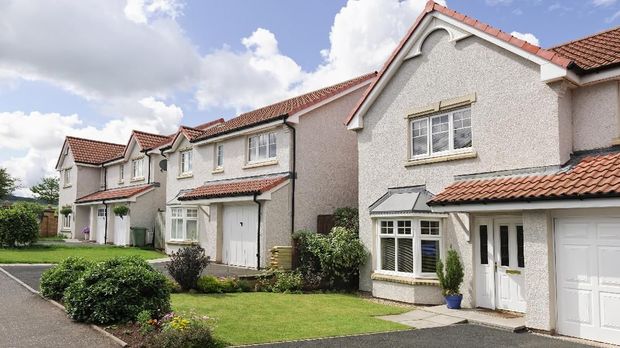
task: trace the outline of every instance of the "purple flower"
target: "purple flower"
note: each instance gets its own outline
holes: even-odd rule
[[[86,226],[80,231],[84,234],[89,234],[90,232],[90,228],[87,226]]]

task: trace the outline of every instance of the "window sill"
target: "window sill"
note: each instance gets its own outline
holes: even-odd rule
[[[427,164],[438,163],[456,160],[469,159],[477,157],[477,151],[472,150],[465,152],[460,152],[443,155],[427,157],[416,159],[411,159],[406,161],[404,165],[407,167]]]
[[[199,241],[185,240],[171,240],[167,242],[167,244],[174,245],[180,245],[187,246],[199,244]]]
[[[181,179],[192,178],[193,176],[193,174],[191,173],[185,173],[187,174],[182,174],[177,176],[177,179]]]
[[[71,185],[63,185],[63,189],[69,188],[73,186]]]
[[[146,179],[143,177],[140,177],[136,178],[132,178],[130,181],[131,183],[143,181]]]
[[[219,174],[224,173],[224,169],[222,168],[219,168],[215,169],[210,173],[215,174]]]
[[[373,272],[371,276],[372,280],[382,281],[396,283],[410,285],[418,285],[435,286],[439,287],[440,285],[438,280],[433,278],[416,278],[414,277],[400,276],[380,273],[378,272]]]
[[[243,166],[242,169],[248,169],[260,167],[273,165],[277,165],[278,164],[278,160],[277,159],[273,159],[273,160],[262,161],[260,162],[249,163]]]
[[[116,184],[120,185],[124,185],[124,181],[118,181],[118,183]]]

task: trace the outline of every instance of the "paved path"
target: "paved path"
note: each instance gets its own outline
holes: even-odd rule
[[[118,348],[110,339],[97,332],[89,326],[72,322],[62,310],[27,290],[5,274],[0,271],[0,347],[44,347],[48,348],[61,347]]]
[[[531,348],[535,347],[556,348],[583,348],[587,346],[529,333],[516,333],[470,324],[461,324],[444,327],[376,334],[335,338],[262,345],[255,347],[292,348],[341,347],[371,348],[388,347],[392,348],[427,347],[491,348],[500,347],[516,347]]]

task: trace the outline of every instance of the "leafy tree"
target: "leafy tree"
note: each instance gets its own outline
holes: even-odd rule
[[[11,176],[5,168],[0,168],[0,199],[4,198],[12,193],[16,189],[19,187],[19,180]]]
[[[55,177],[47,177],[42,179],[40,183],[31,187],[30,189],[35,196],[35,197],[44,201],[49,204],[57,205],[59,197],[59,178]]]

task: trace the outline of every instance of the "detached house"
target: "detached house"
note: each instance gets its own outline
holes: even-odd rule
[[[347,123],[358,135],[360,237],[373,255],[361,272],[360,288],[379,297],[421,304],[439,304],[443,301],[435,273],[435,264],[451,247],[458,252],[464,264],[465,280],[461,288],[466,306],[524,312],[527,327],[611,343],[620,343],[620,111],[620,28],[611,30],[548,49],[540,48],[431,1],[422,13],[353,110]]]
[[[184,245],[199,242],[213,261],[231,265],[256,268],[268,265],[268,251],[275,246],[290,246],[292,232],[301,229],[317,230],[317,215],[333,213],[334,208],[357,205],[357,145],[355,134],[347,130],[342,122],[375,76],[373,73],[245,113],[204,131],[183,127],[170,144],[161,149],[167,160],[166,209],[166,250],[171,251]]]

